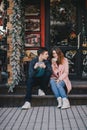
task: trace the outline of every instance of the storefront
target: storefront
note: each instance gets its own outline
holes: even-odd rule
[[[19,1],[19,0],[14,2],[9,0],[8,0],[9,6],[8,8],[7,6],[7,15],[9,15],[10,19],[7,23],[7,30],[8,28],[11,32],[11,28],[15,28],[19,25],[21,29],[22,35],[22,36],[25,36],[20,39],[25,40],[20,43],[22,43],[19,47],[21,46],[22,53],[26,54],[28,56],[24,56],[23,60],[22,60],[25,65],[27,61],[32,57],[36,55],[36,50],[41,46],[45,46],[50,50],[51,47],[55,46],[55,45],[60,47],[63,51],[65,55],[69,60],[70,68],[70,78],[74,80],[87,80],[87,0],[35,0],[25,0],[23,3],[23,0],[22,1],[21,3]],[[14,34],[11,38],[12,33],[7,35],[7,40],[9,47],[7,51],[7,59],[11,60],[8,64],[7,67],[7,71],[10,72],[10,80],[8,80],[11,84],[12,78],[11,80],[12,72],[16,72],[16,70],[14,71],[12,67],[13,63],[9,63],[15,59],[14,58],[14,53],[13,53],[15,49],[11,50],[11,43],[14,42],[16,43],[16,41],[10,39],[16,36]],[[19,15],[21,10],[22,14],[21,12],[22,19],[19,19],[19,16],[15,17],[15,19],[11,19],[11,15],[16,16],[19,12]],[[18,6],[17,2],[21,4],[20,5],[21,6]],[[19,35],[15,37],[21,37],[20,33]],[[17,4],[18,7],[13,9]],[[13,60],[12,60],[12,56],[10,59],[11,54],[13,56]],[[13,10],[13,12],[9,12],[9,10]],[[21,22],[17,23],[18,19]],[[8,24],[11,23],[12,27]],[[19,65],[22,62],[20,61]]]
[[[54,46],[54,44],[55,44],[61,48],[64,52],[66,57],[69,59],[70,67],[70,78],[75,80],[80,79],[87,79],[87,5],[85,0],[81,1],[83,0],[58,0],[60,1],[56,0],[58,1],[53,2],[55,1],[50,2],[50,43],[51,45],[49,46]]]

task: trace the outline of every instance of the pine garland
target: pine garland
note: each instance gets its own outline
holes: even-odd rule
[[[12,29],[12,46],[13,48],[11,57],[10,62],[10,63],[12,67],[12,74],[13,72],[12,77],[12,83],[10,85],[9,91],[13,92],[13,87],[14,89],[15,85],[18,85],[19,81],[21,81],[24,76],[23,75],[23,65],[21,61],[24,55],[24,23],[23,25],[24,21],[24,13],[22,5],[22,1],[20,0],[13,0],[14,4],[13,13],[12,20],[11,20],[13,28]]]

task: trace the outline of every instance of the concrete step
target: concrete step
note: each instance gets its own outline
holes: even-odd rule
[[[21,95],[14,94],[16,95],[12,94],[7,94],[9,95],[5,94],[7,95],[0,95],[0,107],[18,107],[16,106],[21,107],[23,105],[24,101],[25,95],[21,94]],[[32,103],[31,101],[33,107],[34,106],[53,106],[57,105],[57,102],[55,97],[53,96],[55,95],[48,95],[44,96],[32,95]],[[69,95],[70,104],[73,105],[86,105],[87,103],[87,95]]]
[[[12,93],[8,93],[8,87],[6,86],[0,86],[0,106],[3,107],[10,107],[8,106],[14,107],[18,107],[16,106],[21,107],[23,105],[26,91],[26,86],[24,85],[19,85],[14,88],[14,92]],[[73,89],[72,90],[69,94],[69,98],[71,105],[80,105],[84,104],[83,105],[87,104],[87,81],[73,81],[72,84]],[[57,105],[57,102],[52,92],[50,87],[47,88],[47,91],[46,96],[42,96],[42,97],[37,95],[38,90],[38,86],[34,86],[36,87],[33,87],[32,94],[32,106],[48,106]]]
[[[70,93],[71,94],[87,94],[87,81],[72,81],[72,89]],[[13,93],[16,94],[25,94],[26,92],[26,85],[21,85],[23,84],[16,86],[14,89]],[[8,89],[9,89],[6,85],[2,85],[1,87],[0,85],[0,93],[3,94],[8,94]],[[32,94],[37,94],[39,87],[40,86],[34,86],[32,89]],[[47,95],[49,95],[53,94],[51,89],[49,85],[46,92]]]

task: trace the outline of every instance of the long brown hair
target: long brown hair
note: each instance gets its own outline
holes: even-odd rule
[[[64,55],[62,51],[59,47],[55,46],[51,49],[51,58],[53,58],[53,51],[57,51],[56,52],[58,56],[57,65],[58,63],[58,65],[63,63],[64,57]]]

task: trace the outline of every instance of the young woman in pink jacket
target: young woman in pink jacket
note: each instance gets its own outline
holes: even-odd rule
[[[68,101],[68,96],[67,96],[70,91],[72,87],[71,88],[71,83],[68,76],[69,72],[69,70],[68,59],[64,57],[64,55],[60,48],[56,47],[53,47],[51,51],[51,56],[52,68],[53,74],[51,75],[50,82],[51,88],[54,94],[57,99],[58,103],[58,106],[57,107],[62,109],[69,108],[70,106],[69,99]]]

